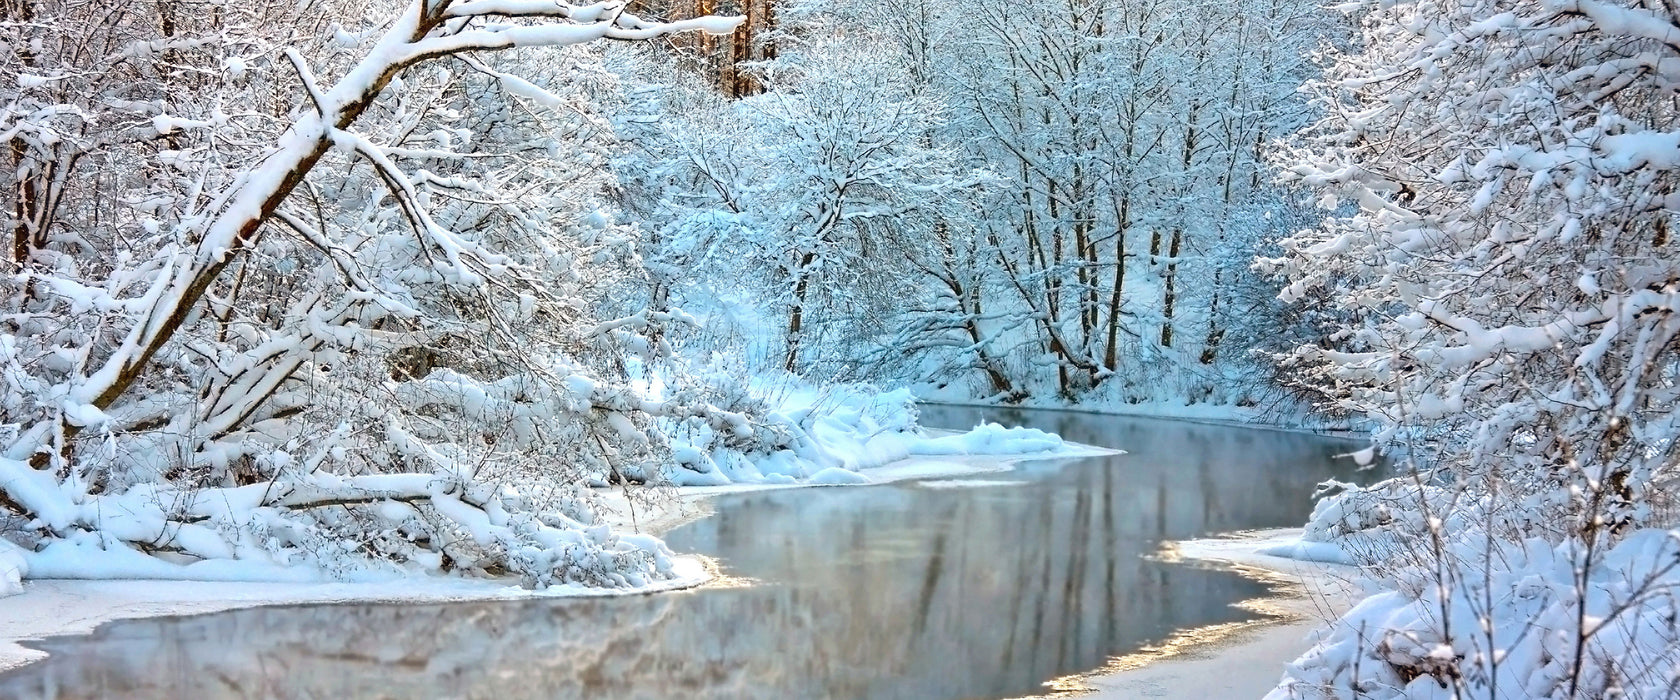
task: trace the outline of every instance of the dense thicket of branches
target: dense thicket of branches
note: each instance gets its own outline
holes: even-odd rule
[[[1266,264],[1289,276],[1288,300],[1323,292],[1351,324],[1333,343],[1303,347],[1291,358],[1305,379],[1342,406],[1379,417],[1390,426],[1379,438],[1425,444],[1464,479],[1493,475],[1543,499],[1563,531],[1587,535],[1647,519],[1646,492],[1674,459],[1680,258],[1671,251],[1677,133],[1670,37],[1680,35],[1667,13],[1598,4],[1574,6],[1519,2],[1443,6],[1420,1],[1369,12],[1363,52],[1336,56],[1329,76],[1313,85],[1327,113],[1291,160],[1289,176],[1358,206],[1358,211],[1283,241],[1287,254]]]
[[[1337,21],[1315,5],[1284,0],[1214,4],[1197,0],[970,3],[918,0],[912,3],[795,3],[783,8],[776,58],[751,64],[768,92],[734,103],[669,96],[668,128],[647,141],[660,166],[626,165],[627,172],[657,172],[662,185],[630,199],[652,236],[701,251],[725,241],[761,260],[753,291],[732,300],[759,312],[741,331],[765,362],[825,377],[856,377],[954,387],[957,394],[1014,400],[1037,397],[1090,401],[1250,403],[1260,400],[1269,372],[1248,350],[1294,332],[1270,299],[1276,289],[1249,271],[1249,260],[1271,240],[1307,221],[1303,209],[1270,180],[1265,159],[1270,141],[1303,125],[1307,106],[1294,89],[1314,71],[1306,55]]]
[[[649,23],[611,3],[586,6],[501,0],[117,4],[76,0],[8,0],[0,11],[0,138],[6,145],[6,276],[0,279],[0,519],[16,541],[158,555],[160,562],[241,559],[353,569],[374,562],[412,568],[511,571],[539,584],[566,579],[618,586],[668,574],[663,548],[586,528],[593,518],[574,485],[651,478],[668,462],[656,422],[694,420],[733,446],[773,446],[779,437],[676,382],[657,400],[632,380],[667,352],[662,335],[686,316],[645,310],[607,323],[593,317],[609,281],[640,274],[632,238],[602,212],[612,131],[601,115],[617,90],[588,41],[652,38],[687,29],[731,30],[733,21],[703,18],[672,24]]]
[[[1289,179],[1319,190],[1339,215],[1283,241],[1284,254],[1264,263],[1290,280],[1283,297],[1333,311],[1346,330],[1284,356],[1298,378],[1332,404],[1379,420],[1378,446],[1403,446],[1415,473],[1368,489],[1356,489],[1322,507],[1315,528],[1365,537],[1400,593],[1367,605],[1292,670],[1278,696],[1378,697],[1672,697],[1680,647],[1673,594],[1680,581],[1675,534],[1641,526],[1670,526],[1680,389],[1680,259],[1672,242],[1680,148],[1675,92],[1680,76],[1680,15],[1668,4],[1533,0],[1411,1],[1355,5],[1362,26],[1358,50],[1328,55],[1326,76],[1309,86],[1325,116],[1302,134],[1300,149],[1281,156]]]

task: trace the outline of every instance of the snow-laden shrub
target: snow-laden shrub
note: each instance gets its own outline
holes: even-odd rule
[[[33,574],[241,577],[264,567],[352,576],[390,569],[515,574],[534,586],[566,581],[619,587],[669,575],[669,563],[657,542],[615,536],[595,522],[585,484],[643,480],[670,460],[658,430],[661,420],[694,420],[734,428],[748,419],[684,397],[656,398],[629,375],[629,357],[650,365],[670,358],[666,334],[694,320],[670,308],[608,311],[601,299],[613,283],[642,274],[631,230],[606,213],[613,131],[600,114],[619,93],[588,40],[650,38],[687,29],[728,30],[735,22],[705,18],[658,25],[609,5],[508,7],[460,0],[297,3],[265,0],[202,13],[168,1],[143,17],[84,0],[39,0],[17,7],[25,19],[1,27],[0,77],[8,137],[5,274],[0,280],[0,519],[13,541],[30,545]],[[513,47],[545,47],[542,54],[499,52]]]
[[[1583,530],[1646,520],[1650,488],[1672,464],[1680,322],[1680,258],[1671,251],[1675,204],[1663,193],[1680,168],[1670,152],[1680,128],[1669,79],[1622,69],[1673,51],[1656,32],[1680,32],[1673,13],[1595,2],[1589,8],[1532,0],[1479,0],[1467,3],[1411,0],[1358,6],[1363,32],[1353,51],[1327,53],[1326,77],[1309,85],[1326,117],[1300,134],[1298,148],[1282,155],[1286,179],[1318,190],[1334,213],[1318,226],[1282,240],[1283,255],[1259,263],[1288,280],[1282,298],[1340,313],[1343,327],[1281,358],[1300,384],[1318,393],[1324,403],[1374,418],[1382,448],[1405,442],[1474,489],[1493,483]]]
[[[1315,495],[1318,499],[1300,538],[1300,544],[1274,553],[1285,556],[1350,564],[1371,564],[1385,560],[1393,554],[1400,540],[1423,530],[1418,508],[1420,498],[1428,498],[1428,489],[1408,479],[1389,479],[1367,487],[1333,481],[1322,484]]]
[[[1628,532],[1602,531],[1589,540],[1580,536],[1570,517],[1558,517],[1540,499],[1418,474],[1388,479],[1369,486],[1327,482],[1299,541],[1271,547],[1265,553],[1360,566],[1385,592],[1373,596],[1333,623],[1311,650],[1290,665],[1272,698],[1477,698],[1664,697],[1680,657],[1675,594],[1680,592],[1680,534],[1655,528]]]
[[[1673,696],[1680,643],[1680,539],[1671,531],[1648,529],[1622,536],[1613,546],[1572,540],[1557,545],[1541,537],[1509,541],[1472,534],[1450,538],[1437,564],[1453,573],[1443,582],[1427,567],[1396,569],[1398,589],[1367,598],[1334,624],[1313,649],[1289,666],[1284,681],[1268,698],[1367,698],[1377,700],[1455,698],[1656,698]]]
[[[4,539],[0,539],[0,597],[22,592],[22,579],[29,574],[29,568],[25,553],[22,549]]]
[[[1680,379],[1680,256],[1675,253],[1680,106],[1674,100],[1680,11],[1671,5],[1604,0],[1387,0],[1341,4],[1359,23],[1355,39],[1324,51],[1325,77],[1306,86],[1322,113],[1279,158],[1285,179],[1316,191],[1330,215],[1318,225],[1281,240],[1282,255],[1259,262],[1287,282],[1281,297],[1337,321],[1327,333],[1281,358],[1291,377],[1327,404],[1377,421],[1377,448],[1407,447],[1409,476],[1373,489],[1348,492],[1321,506],[1313,536],[1381,543],[1364,562],[1399,591],[1355,611],[1337,635],[1292,667],[1284,684],[1335,697],[1666,697],[1677,674],[1668,586],[1673,552],[1664,535],[1640,528],[1675,526],[1651,507],[1673,490]]]

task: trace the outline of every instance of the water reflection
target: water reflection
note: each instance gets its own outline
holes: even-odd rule
[[[1070,439],[1124,447],[1130,455],[1068,464],[1040,463],[994,479],[1021,481],[1020,485],[935,489],[916,486],[782,491],[732,497],[718,504],[718,515],[671,534],[673,548],[717,555],[733,573],[760,580],[757,586],[624,599],[404,606],[366,605],[263,608],[176,619],[137,620],[108,625],[89,637],[55,639],[43,644],[51,658],[0,678],[0,698],[808,698],[978,698],[1029,695],[1050,678],[1086,670],[1183,628],[1246,619],[1231,603],[1263,593],[1261,587],[1237,576],[1148,560],[1159,541],[1240,528],[1290,525],[1304,517],[1312,485],[1325,477],[1350,478],[1350,466],[1329,459],[1348,445],[1292,434],[1075,414],[990,412],[986,417],[1058,431]],[[976,409],[936,408],[923,413],[930,425],[972,426]]]

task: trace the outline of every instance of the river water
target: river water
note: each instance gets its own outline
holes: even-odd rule
[[[544,698],[1002,698],[1036,694],[1051,679],[1088,670],[1181,630],[1251,618],[1232,603],[1264,595],[1265,587],[1235,574],[1153,559],[1161,542],[1239,529],[1298,525],[1310,510],[1309,493],[1323,478],[1356,479],[1344,441],[1282,432],[1072,413],[928,407],[923,423],[966,428],[981,418],[1059,432],[1066,439],[1128,450],[1121,456],[1027,463],[1015,471],[964,479],[858,488],[798,489],[721,497],[713,516],[668,533],[673,550],[707,554],[753,584],[638,597],[423,605],[368,604],[267,607],[187,617],[116,621],[88,636],[47,639],[49,658],[0,677],[0,698]]]

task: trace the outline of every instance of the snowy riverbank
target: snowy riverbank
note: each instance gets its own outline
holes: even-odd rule
[[[266,605],[361,602],[428,603],[555,597],[645,594],[700,586],[716,574],[708,560],[691,555],[675,557],[677,577],[634,589],[600,589],[566,584],[533,591],[509,581],[440,577],[411,577],[375,582],[233,582],[161,580],[25,580],[22,593],[0,599],[0,672],[43,658],[46,653],[25,647],[21,642],[48,637],[89,633],[101,624],[119,619],[199,614]],[[760,490],[834,485],[810,481],[800,483],[750,484],[679,488],[656,504],[631,504],[619,490],[603,495],[606,521],[619,531],[656,535],[712,513],[710,500],[719,495]],[[925,456],[908,458],[855,472],[865,478],[859,485],[880,484],[919,479],[949,478],[1008,471],[1019,461],[1070,458],[1113,453],[1105,449],[1067,443],[1050,450],[1028,454]],[[935,434],[934,441],[968,434]]]
[[[1354,421],[1332,420],[1304,412],[1280,411],[1270,408],[1236,406],[1225,404],[1187,404],[1180,402],[1120,403],[1086,403],[1072,404],[1052,399],[1031,399],[1015,404],[1005,404],[946,395],[937,395],[932,398],[922,397],[917,403],[924,405],[1051,411],[1152,419],[1337,437],[1363,438],[1367,429]]]
[[[1152,697],[1187,698],[1261,698],[1277,685],[1285,667],[1311,645],[1311,637],[1359,601],[1362,580],[1356,567],[1283,558],[1260,553],[1299,540],[1299,528],[1236,533],[1231,536],[1174,543],[1162,552],[1164,558],[1233,570],[1269,584],[1271,596],[1243,602],[1240,606],[1263,615],[1260,619],[1181,631],[1161,643],[1111,661],[1104,669],[1055,682],[1055,690],[1084,691],[1079,697],[1112,700]]]

